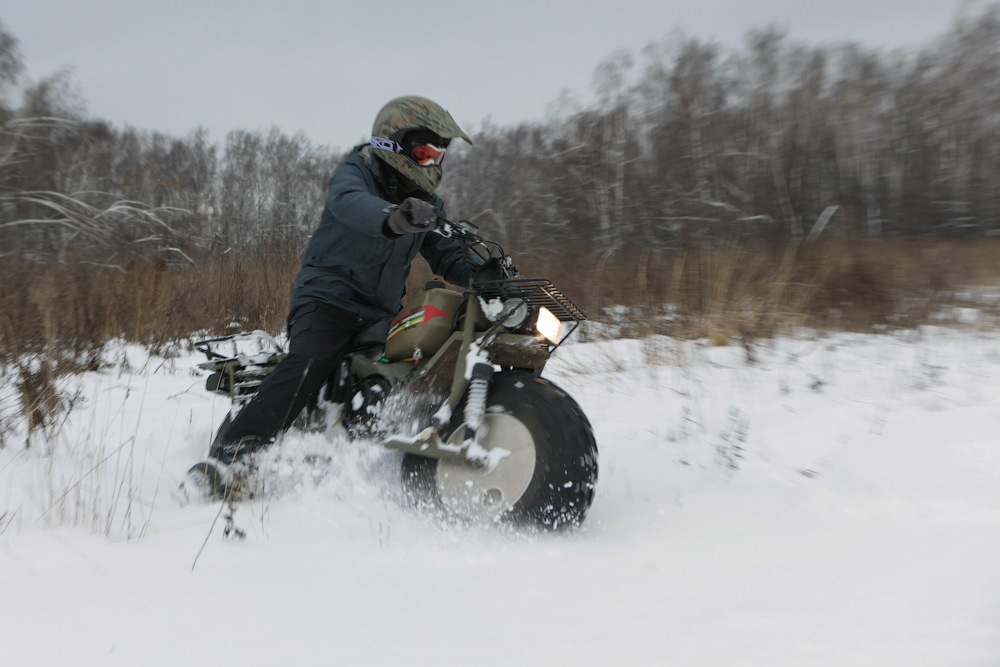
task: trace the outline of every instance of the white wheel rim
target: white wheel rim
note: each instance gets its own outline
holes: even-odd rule
[[[437,488],[443,503],[450,512],[471,518],[495,518],[507,511],[523,496],[533,478],[536,462],[536,454],[534,440],[528,428],[518,418],[502,413],[488,413],[477,432],[478,444],[486,450],[502,449],[509,452],[491,468],[483,469],[459,462],[439,460],[437,467]],[[459,426],[449,439],[449,444],[460,445],[464,436],[464,426]]]

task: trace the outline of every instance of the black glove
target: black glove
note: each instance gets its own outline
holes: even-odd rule
[[[412,233],[432,231],[437,227],[437,211],[433,205],[418,198],[411,197],[404,200],[401,205],[390,212],[386,220],[387,225],[390,231],[396,234]]]

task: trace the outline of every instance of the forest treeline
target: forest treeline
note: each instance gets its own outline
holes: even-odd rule
[[[854,44],[812,46],[797,42],[776,27],[749,32],[742,47],[726,48],[694,37],[676,35],[648,45],[638,54],[616,53],[595,69],[596,103],[579,110],[569,103],[548,118],[511,127],[484,126],[474,131],[475,147],[450,156],[444,188],[454,215],[476,220],[519,251],[548,254],[571,244],[600,254],[635,248],[671,249],[690,237],[795,239],[823,234],[979,236],[1000,233],[1000,4],[957,20],[938,39],[908,50],[885,51]],[[22,64],[16,38],[0,27],[0,252],[31,258],[56,258],[86,249],[107,262],[159,254],[170,260],[306,238],[317,222],[327,178],[341,156],[334,150],[279,131],[232,131],[218,144],[199,129],[182,138],[88,118],[66,72],[21,85]]]
[[[470,128],[475,148],[458,147],[449,155],[443,189],[451,216],[470,219],[511,252],[527,275],[550,276],[600,324],[578,335],[661,335],[744,345],[752,357],[754,342],[799,327],[868,330],[937,322],[976,285],[1000,285],[1000,6],[959,19],[937,39],[906,51],[883,51],[854,44],[810,46],[772,27],[756,30],[736,49],[680,34],[606,59],[594,72],[594,104],[563,103],[547,118],[514,126]],[[106,351],[112,339],[142,343],[163,354],[197,336],[261,328],[279,334],[284,328],[289,292],[304,244],[319,220],[327,180],[342,154],[280,131],[233,130],[218,143],[198,128],[183,138],[89,118],[70,75],[60,71],[36,82],[25,81],[17,39],[0,25],[0,388],[0,444],[26,418],[29,430],[51,431],[76,399],[61,379],[74,373],[128,362]],[[418,264],[411,286],[430,274]]]

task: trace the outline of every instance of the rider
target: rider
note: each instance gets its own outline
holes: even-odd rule
[[[435,273],[456,285],[467,286],[473,268],[458,241],[433,233],[439,217],[445,217],[444,202],[434,193],[442,178],[442,160],[451,141],[457,138],[473,143],[444,108],[424,97],[406,96],[389,101],[376,116],[370,142],[356,147],[333,172],[320,224],[311,238],[293,288],[288,319],[289,353],[259,387],[256,395],[234,419],[209,452],[209,464],[222,473],[227,465],[267,446],[292,424],[298,414],[318,393],[357,333],[377,322],[391,318],[399,311],[411,262],[419,251]]]

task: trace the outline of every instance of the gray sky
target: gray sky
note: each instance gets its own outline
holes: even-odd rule
[[[278,127],[287,133],[304,132],[311,140],[343,149],[368,136],[376,111],[388,100],[402,94],[422,94],[446,106],[465,129],[473,131],[488,119],[499,126],[543,119],[549,106],[565,91],[587,101],[595,67],[620,48],[637,55],[652,41],[668,37],[673,30],[735,46],[748,30],[776,23],[788,29],[792,38],[814,44],[851,41],[886,49],[919,44],[941,34],[970,0],[503,0],[487,3],[465,0],[283,0],[276,2],[245,0],[3,0],[0,19],[20,43],[30,78],[35,80],[70,66],[90,115],[123,125],[184,135],[200,125],[209,129],[211,139],[221,141],[228,130]],[[972,8],[981,8],[986,0],[971,0]]]

